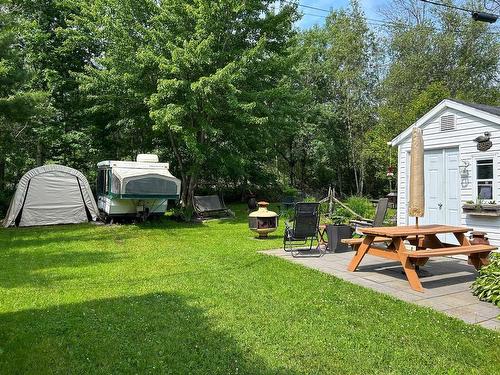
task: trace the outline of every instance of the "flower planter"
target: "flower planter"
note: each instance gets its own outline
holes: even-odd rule
[[[500,204],[484,204],[480,205],[476,204],[464,204],[462,207],[464,213],[468,215],[475,216],[487,216],[496,217],[500,216]]]
[[[347,239],[352,237],[353,229],[348,225],[328,224],[326,228],[328,239],[328,245],[329,251],[333,252],[342,251],[349,251],[349,246],[341,242],[342,239]]]

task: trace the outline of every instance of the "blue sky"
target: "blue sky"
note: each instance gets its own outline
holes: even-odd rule
[[[299,4],[307,5],[328,10],[333,9],[339,9],[347,7],[349,3],[349,0],[299,0]],[[389,0],[359,0],[368,18],[383,19],[383,18],[378,12],[379,8],[383,7]],[[298,22],[298,26],[303,29],[307,29],[316,24],[321,25],[325,21],[324,17],[317,17],[309,15],[304,15],[302,19]],[[326,15],[327,13],[307,8],[299,7],[299,10],[304,13],[320,15]]]

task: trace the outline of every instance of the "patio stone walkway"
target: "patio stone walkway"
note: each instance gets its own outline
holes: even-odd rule
[[[262,253],[280,257],[295,263],[327,273],[355,284],[361,285],[405,301],[432,308],[454,317],[461,319],[468,323],[477,324],[489,329],[500,330],[500,322],[497,318],[500,314],[500,309],[492,304],[480,301],[471,293],[470,286],[477,276],[475,269],[464,260],[443,257],[430,259],[423,268],[425,276],[420,279],[425,290],[424,293],[413,291],[410,287],[399,263],[366,254],[356,272],[347,272],[347,266],[353,256],[353,251],[332,253],[328,252],[320,258],[305,255],[294,258],[289,254],[278,248],[278,250],[263,251]]]

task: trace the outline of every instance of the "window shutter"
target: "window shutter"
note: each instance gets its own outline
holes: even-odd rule
[[[441,116],[440,120],[441,122],[441,131],[446,131],[455,130],[455,115],[451,114],[449,115],[445,115]]]

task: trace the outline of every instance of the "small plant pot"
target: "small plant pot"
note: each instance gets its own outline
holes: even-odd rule
[[[349,246],[341,242],[342,239],[347,239],[352,237],[353,229],[348,225],[328,224],[326,228],[328,239],[328,245],[329,251],[334,252],[340,252],[349,250]]]

